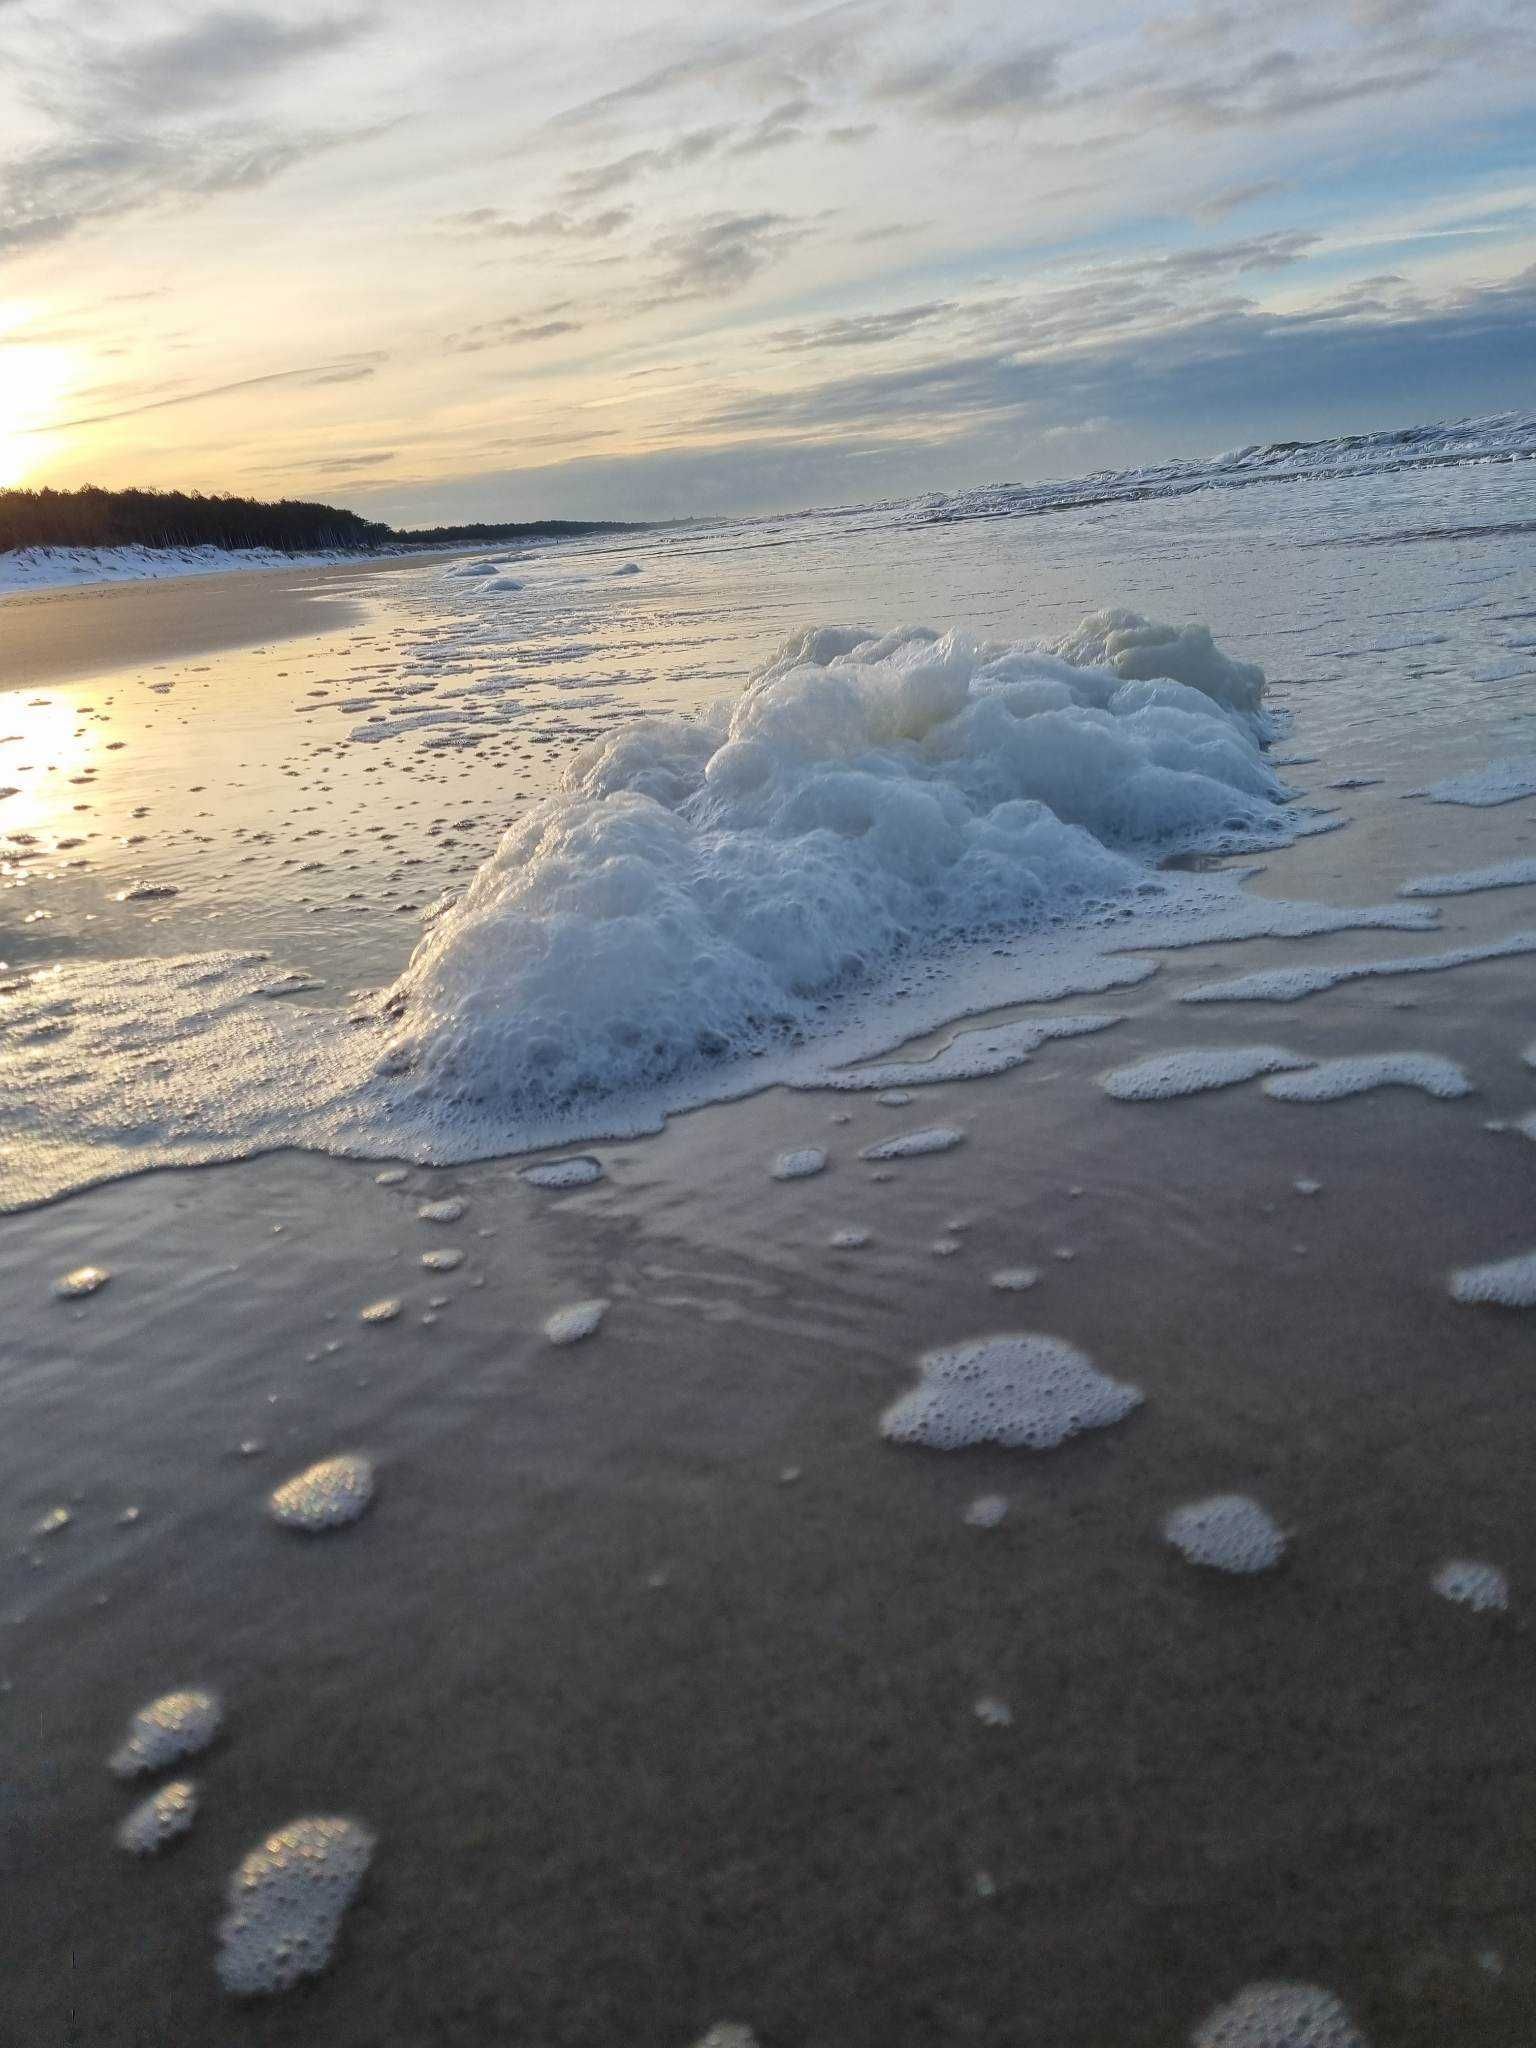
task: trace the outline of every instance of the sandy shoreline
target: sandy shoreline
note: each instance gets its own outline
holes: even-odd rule
[[[0,692],[66,682],[323,632],[345,630],[362,615],[354,593],[362,580],[421,567],[422,556],[397,556],[302,568],[241,570],[191,577],[17,591],[0,597]]]

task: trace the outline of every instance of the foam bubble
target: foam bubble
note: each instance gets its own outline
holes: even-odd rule
[[[73,1518],[69,1509],[62,1505],[58,1505],[46,1512],[31,1525],[31,1534],[41,1537],[56,1534],[71,1525]]]
[[[828,1162],[828,1154],[820,1148],[805,1148],[780,1154],[771,1167],[772,1178],[782,1181],[794,1180],[813,1176],[823,1171]]]
[[[181,1779],[167,1784],[134,1807],[119,1826],[115,1839],[121,1848],[137,1855],[155,1854],[170,1842],[189,1831],[195,1819],[198,1801],[195,1787],[191,1780]]]
[[[1508,1608],[1509,1589],[1507,1577],[1501,1569],[1489,1563],[1469,1560],[1450,1560],[1439,1569],[1432,1580],[1433,1589],[1447,1600],[1468,1606],[1475,1612],[1502,1612]]]
[[[1212,1496],[1170,1512],[1163,1525],[1164,1536],[1191,1564],[1235,1574],[1253,1574],[1270,1569],[1279,1562],[1285,1551],[1285,1536],[1265,1509],[1247,1496],[1229,1494]]]
[[[1536,757],[1495,759],[1481,769],[1442,779],[1430,785],[1406,791],[1404,796],[1425,798],[1437,803],[1479,807],[1494,807],[1536,794]]]
[[[372,1857],[376,1839],[368,1829],[349,1819],[301,1818],[274,1832],[245,1857],[227,1885],[227,1912],[219,1927],[218,1979],[226,1992],[246,1997],[277,1993],[324,1969],[331,1959],[343,1915],[355,1897]]]
[[[984,1725],[994,1727],[1006,1727],[1012,1725],[1013,1718],[1011,1709],[1006,1702],[989,1695],[977,1699],[973,1706],[973,1714]]]
[[[385,1323],[396,1319],[402,1312],[403,1305],[400,1299],[387,1296],[368,1304],[359,1311],[358,1320],[363,1323],[373,1325]]]
[[[1429,875],[1412,879],[1399,888],[1398,895],[1409,898],[1454,895],[1536,883],[1536,859],[1518,858],[1474,869]]]
[[[758,2048],[757,2037],[751,2028],[740,2023],[726,2021],[715,2023],[693,2048]]]
[[[1466,1304],[1486,1304],[1514,1308],[1536,1307],[1536,1250],[1501,1261],[1456,1270],[1451,1274],[1450,1293],[1456,1301]]]
[[[223,1722],[223,1706],[217,1694],[205,1689],[189,1688],[167,1693],[134,1713],[123,1742],[109,1760],[109,1769],[119,1777],[129,1777],[158,1771],[206,1749],[215,1739]]]
[[[1466,965],[1536,952],[1536,931],[1520,931],[1500,940],[1431,954],[1409,955],[1393,959],[1326,966],[1264,970],[1223,982],[1200,985],[1179,995],[1182,1003],[1202,1003],[1250,1000],[1289,1002],[1360,979],[1449,970]]]
[[[1011,1292],[1026,1291],[1036,1285],[1041,1277],[1037,1267],[1023,1266],[996,1270],[990,1277],[989,1284],[996,1291]]]
[[[1282,1048],[1269,1045],[1195,1048],[1154,1056],[1102,1075],[1100,1085],[1111,1097],[1126,1101],[1167,1100],[1241,1083],[1261,1075],[1305,1067],[1307,1060]]]
[[[345,1453],[314,1464],[271,1492],[268,1504],[270,1515],[283,1526],[308,1532],[319,1532],[355,1522],[372,1500],[375,1483],[374,1467],[366,1457]]]
[[[1080,1432],[1120,1421],[1143,1401],[1141,1390],[1100,1373],[1087,1356],[1065,1341],[1049,1335],[1026,1333],[979,1339],[923,1355],[918,1386],[888,1407],[880,1419],[881,1433],[891,1441],[948,1449],[989,1442],[1009,1447],[1052,1448]]]
[[[375,1177],[375,1185],[388,1188],[402,1185],[408,1178],[407,1170],[403,1168],[390,1168],[378,1173]]]
[[[543,1322],[544,1334],[553,1345],[572,1345],[594,1334],[601,1326],[610,1304],[606,1298],[595,1298],[567,1306],[553,1313]]]
[[[964,1512],[963,1519],[968,1526],[989,1530],[997,1526],[1005,1519],[1009,1504],[1007,1497],[997,1494],[990,1494],[977,1497],[969,1503]]]
[[[1440,1099],[1456,1099],[1472,1092],[1472,1084],[1459,1064],[1443,1057],[1413,1053],[1347,1056],[1323,1061],[1303,1072],[1284,1073],[1263,1083],[1266,1095],[1281,1101],[1317,1103],[1329,1102],[1385,1086],[1408,1086]]]
[[[1331,1993],[1316,1986],[1287,1982],[1261,1982],[1245,1987],[1235,1998],[1209,2015],[1191,2035],[1191,2048],[1370,2048],[1365,2036],[1356,2028],[1343,2004]]]
[[[448,1272],[453,1271],[463,1264],[466,1254],[461,1248],[443,1248],[429,1251],[421,1255],[420,1263],[426,1270],[434,1272]]]
[[[111,1277],[109,1270],[101,1267],[87,1265],[74,1269],[55,1280],[52,1290],[58,1299],[77,1299],[91,1295],[107,1283]]]
[[[438,1223],[451,1223],[459,1220],[465,1213],[467,1205],[462,1198],[451,1197],[424,1203],[418,1207],[417,1214],[420,1220]]]
[[[878,1162],[929,1155],[949,1150],[963,1142],[965,1133],[956,1127],[943,1125],[923,1128],[874,1143],[861,1150],[860,1158],[867,1161]]]
[[[598,1160],[589,1156],[577,1156],[540,1164],[522,1169],[520,1177],[531,1185],[547,1190],[565,1190],[588,1186],[602,1179],[605,1170]]]
[[[829,1240],[830,1245],[837,1249],[862,1249],[870,1243],[870,1234],[867,1230],[856,1227],[844,1227],[835,1231]]]

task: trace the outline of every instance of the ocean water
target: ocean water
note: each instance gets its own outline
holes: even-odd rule
[[[1405,2048],[1511,2048],[1536,2004],[1530,1901],[1530,1276],[1536,1228],[1531,1002],[1536,942],[1536,477],[1531,422],[1506,418],[1138,474],[346,574],[315,573],[324,631],[0,693],[0,1516],[11,2020],[31,2038],[85,2044],[701,2041],[730,2021],[770,2048],[1158,2048],[1300,2028]],[[109,1766],[146,1703],[216,1701],[158,1825]],[[339,1472],[346,1501],[285,1507]]]

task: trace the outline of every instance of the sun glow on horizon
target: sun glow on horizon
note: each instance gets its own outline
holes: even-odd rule
[[[0,489],[21,486],[49,455],[52,445],[46,430],[76,367],[76,351],[53,343],[30,343],[14,330],[10,337],[0,332]]]

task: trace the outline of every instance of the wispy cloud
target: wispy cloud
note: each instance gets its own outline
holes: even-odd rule
[[[297,384],[312,387],[358,382],[373,377],[383,356],[375,354],[262,374],[103,411],[59,420],[26,431],[56,433],[88,427],[149,413],[197,404],[266,387]]]

